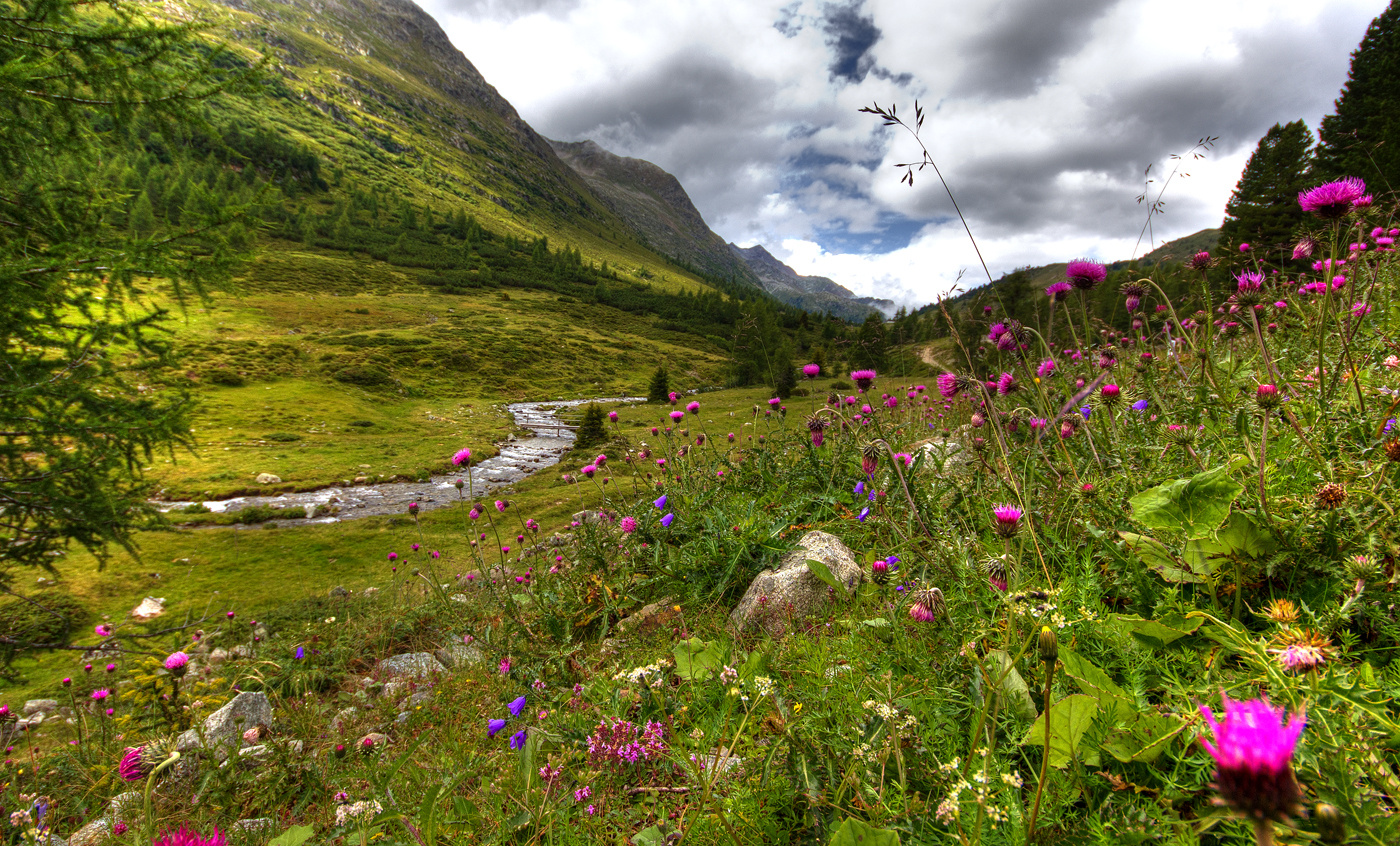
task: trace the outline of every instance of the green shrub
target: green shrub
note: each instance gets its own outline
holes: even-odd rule
[[[332,377],[336,380],[343,383],[366,387],[376,387],[394,383],[394,379],[386,370],[381,367],[373,365],[354,365],[337,370]]]
[[[82,630],[91,613],[72,595],[55,593],[41,595],[32,599],[17,599],[0,604],[0,637],[26,643],[57,644],[67,644],[73,634]]]
[[[235,371],[225,368],[214,368],[204,373],[203,378],[207,383],[229,387],[240,387],[246,385],[246,378]]]

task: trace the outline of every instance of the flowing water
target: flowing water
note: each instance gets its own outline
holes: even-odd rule
[[[419,482],[387,482],[348,486],[333,486],[314,491],[265,496],[244,496],[201,503],[213,512],[232,513],[254,506],[270,506],[276,508],[304,507],[309,515],[315,509],[318,515],[305,520],[271,521],[283,525],[334,522],[370,516],[406,513],[409,502],[417,502],[423,511],[452,505],[473,490],[477,496],[514,483],[540,470],[558,463],[562,455],[572,448],[575,436],[555,415],[558,410],[588,403],[645,402],[641,397],[613,398],[513,403],[507,406],[516,425],[531,432],[531,437],[511,439],[499,445],[499,454],[471,466],[469,474],[464,471]],[[161,511],[173,511],[189,506],[191,502],[156,502]],[[458,478],[471,483],[459,494],[455,484]]]

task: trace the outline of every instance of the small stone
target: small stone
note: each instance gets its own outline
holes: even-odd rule
[[[341,732],[350,724],[351,724],[358,714],[358,709],[352,706],[343,709],[334,716],[331,721],[331,729],[336,732]]]
[[[270,750],[266,744],[260,744],[243,748],[237,752],[240,757],[260,758],[266,756]]]
[[[343,586],[337,586],[332,588],[329,592],[329,597],[343,599],[349,597],[352,592]]]
[[[220,647],[212,650],[209,654],[208,659],[211,664],[217,664],[222,663],[230,658],[230,653],[226,650]]]
[[[138,621],[150,620],[163,614],[164,610],[165,599],[152,597],[148,596],[135,608],[131,611],[131,616]]]
[[[250,728],[261,726],[270,727],[273,720],[272,707],[266,695],[261,692],[244,691],[238,694],[234,699],[212,714],[203,722],[202,733],[192,729],[180,735],[177,741],[177,748],[184,751],[200,748],[212,749],[218,760],[223,761],[233,749],[237,749],[241,745],[243,732]]]
[[[461,668],[481,663],[484,659],[483,654],[476,648],[457,642],[453,642],[443,648],[436,650],[433,654],[442,665],[449,669]]]
[[[396,715],[394,722],[397,724],[401,724],[405,723],[410,719],[412,715],[410,711],[403,711]]]
[[[22,713],[26,716],[30,716],[41,713],[46,714],[50,713],[58,709],[58,704],[57,700],[51,699],[35,699],[27,701],[23,707]]]
[[[432,701],[432,691],[420,691],[413,694],[407,699],[405,707],[412,709],[428,704]]]
[[[382,678],[393,678],[397,677],[412,678],[426,678],[441,670],[442,666],[432,653],[421,652],[397,655],[381,660],[377,666],[377,674]]]
[[[110,837],[111,831],[111,821],[104,816],[90,822],[69,837],[68,846],[95,846]]]
[[[396,701],[407,689],[409,685],[404,681],[395,680],[384,683],[377,693],[382,698]]]
[[[280,484],[282,481],[280,477],[274,474],[268,473],[261,473],[256,476],[255,480],[258,484],[263,485]]]

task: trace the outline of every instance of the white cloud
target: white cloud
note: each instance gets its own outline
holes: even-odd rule
[[[938,4],[920,0],[648,0],[424,0],[423,5],[492,84],[543,134],[563,140],[590,138],[620,154],[645,158],[676,174],[712,228],[731,241],[764,244],[800,272],[829,276],[857,292],[921,304],[946,291],[965,267],[964,286],[984,276],[940,184],[926,170],[909,190],[892,165],[918,156],[912,140],[856,110],[875,101],[911,117],[916,96],[928,109],[923,136],[954,189],[994,275],[1022,266],[1086,255],[1113,260],[1130,256],[1146,211],[1135,202],[1148,163],[1159,180],[1170,170],[1169,154],[1184,152],[1201,136],[1220,135],[1216,148],[1167,188],[1167,214],[1153,222],[1158,242],[1217,224],[1244,161],[1271,124],[1302,118],[1315,126],[1345,81],[1349,54],[1386,0],[1001,0]]]

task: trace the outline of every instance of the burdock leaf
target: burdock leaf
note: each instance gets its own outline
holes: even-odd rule
[[[1222,466],[1187,479],[1174,480],[1140,493],[1130,500],[1135,519],[1150,528],[1182,531],[1188,539],[1203,538],[1222,524],[1229,514],[1231,503],[1243,490],[1243,486],[1229,477],[1230,466]]]
[[[1062,769],[1070,762],[1081,739],[1091,724],[1098,711],[1098,701],[1092,697],[1081,694],[1074,694],[1065,697],[1051,706],[1049,710],[1035,721],[1027,732],[1023,744],[1044,745],[1046,736],[1045,719],[1048,714],[1050,727],[1049,764]]]
[[[1026,683],[1014,666],[1014,662],[1004,650],[992,650],[987,653],[990,674],[994,685],[1000,680],[999,689],[1005,700],[1007,707],[1015,714],[1023,719],[1036,719],[1037,709]]]

